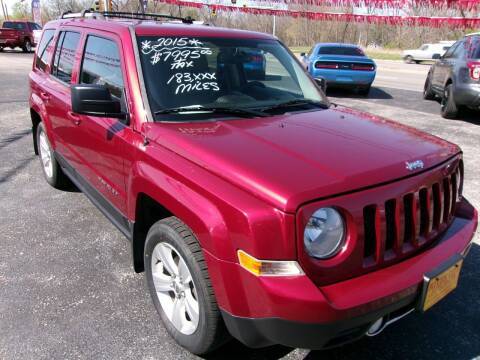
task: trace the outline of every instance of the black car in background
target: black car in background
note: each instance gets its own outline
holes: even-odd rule
[[[475,33],[466,36],[462,39],[456,42],[431,68],[429,72],[425,83],[423,97],[428,100],[432,100],[438,97],[441,99],[441,113],[442,117],[452,119],[458,116],[463,107],[467,107],[476,110],[480,110],[480,33]]]

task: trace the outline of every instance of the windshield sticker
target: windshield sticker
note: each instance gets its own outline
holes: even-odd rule
[[[206,46],[199,39],[182,37],[183,38],[159,38],[155,41],[149,40],[142,41],[141,46],[141,51],[143,55],[150,57],[150,62],[152,65],[161,64],[166,64],[172,70],[180,70],[184,69],[195,68],[199,59],[204,60],[205,56],[214,54],[210,48]],[[200,91],[220,91],[215,72],[206,71],[204,72],[191,72],[176,72],[167,80],[166,85],[176,85],[174,92],[176,95]],[[204,69],[208,71],[208,64]]]

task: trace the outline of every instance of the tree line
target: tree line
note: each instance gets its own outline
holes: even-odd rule
[[[365,47],[374,47],[400,49],[416,47],[424,43],[435,42],[442,40],[456,40],[465,33],[474,32],[476,29],[454,30],[450,29],[446,26],[438,28],[383,25],[376,24],[315,21],[302,18],[276,17],[275,34],[285,43],[290,46],[309,46],[316,42],[343,42],[359,44]],[[149,0],[147,12],[158,12],[184,16],[191,16],[196,19],[201,20],[216,26],[220,26],[272,33],[273,29],[273,17],[269,16],[217,11],[215,15],[210,8],[195,9],[163,4],[155,1]],[[57,17],[66,10],[79,11],[93,6],[93,0],[43,0],[41,5],[42,21],[44,23]],[[452,16],[475,17],[480,14],[449,9],[441,9],[425,7],[417,7],[407,10],[408,15],[423,16]],[[12,7],[10,18],[24,19],[31,18],[31,9],[28,1],[17,0]],[[113,0],[114,9],[120,11],[137,12],[141,11],[141,4],[139,0]],[[341,8],[334,11],[351,12],[351,8]],[[314,10],[325,11],[331,11],[331,9],[318,7]],[[375,13],[376,9],[363,9],[370,13]]]

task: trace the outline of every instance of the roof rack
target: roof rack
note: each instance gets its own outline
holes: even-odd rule
[[[95,11],[92,9],[86,9],[79,13],[72,13],[72,11],[63,12],[59,19],[78,18],[87,18],[85,17],[94,18],[120,18],[127,19],[148,20],[152,20],[156,21],[161,19],[176,20],[186,24],[194,24],[194,19],[190,17],[179,17],[165,14],[145,13],[116,12],[109,11],[99,12]]]

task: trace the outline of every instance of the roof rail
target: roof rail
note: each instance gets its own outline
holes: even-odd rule
[[[86,9],[79,13],[72,13],[72,11],[67,11],[63,13],[60,17],[61,19],[74,18],[84,18],[88,17],[97,18],[122,18],[127,19],[148,20],[152,20],[156,21],[162,19],[176,20],[186,24],[193,24],[195,20],[190,17],[179,17],[166,14],[144,13],[117,12],[108,11],[100,12],[95,11],[92,9]]]

